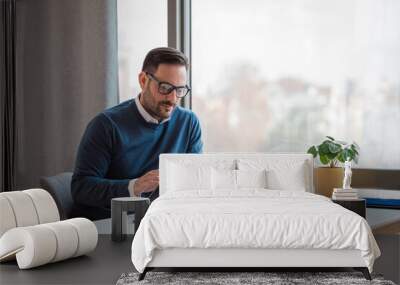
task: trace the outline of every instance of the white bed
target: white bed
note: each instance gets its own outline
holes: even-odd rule
[[[368,279],[375,259],[381,254],[367,223],[362,217],[331,202],[328,198],[313,194],[313,161],[311,156],[306,154],[236,154],[163,154],[160,158],[160,197],[151,204],[135,235],[132,246],[132,262],[143,278],[147,270],[156,267],[342,267],[360,268]]]

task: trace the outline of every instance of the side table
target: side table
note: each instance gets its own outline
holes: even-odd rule
[[[356,213],[365,219],[366,217],[366,200],[364,199],[344,200],[340,200],[332,199],[333,202],[340,205],[345,208]]]
[[[135,215],[135,221],[134,219],[135,229],[135,233],[138,228],[142,219],[144,216],[150,204],[150,200],[148,198],[134,197],[122,197],[120,198],[113,198],[111,201],[111,213],[112,233],[111,237],[113,241],[122,241],[126,239],[127,225],[127,215],[128,211],[133,211]]]

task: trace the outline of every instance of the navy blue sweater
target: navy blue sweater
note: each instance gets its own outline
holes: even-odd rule
[[[134,100],[128,100],[99,114],[89,123],[79,146],[71,187],[72,197],[77,204],[90,208],[96,208],[105,210],[110,207],[111,198],[129,196],[128,185],[131,179],[138,178],[147,172],[159,168],[159,154],[164,153],[202,153],[201,131],[198,119],[192,111],[177,106],[172,113],[170,120],[161,124],[155,124],[146,122],[138,110]]]

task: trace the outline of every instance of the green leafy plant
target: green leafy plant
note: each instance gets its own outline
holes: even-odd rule
[[[337,140],[330,136],[326,136],[327,139],[322,142],[321,144],[310,147],[307,152],[308,153],[312,154],[315,159],[318,155],[320,160],[323,165],[328,165],[328,163],[331,168],[337,166],[338,162],[344,163],[348,159],[357,163],[358,163],[359,150],[359,146],[354,142],[350,144],[346,142]]]

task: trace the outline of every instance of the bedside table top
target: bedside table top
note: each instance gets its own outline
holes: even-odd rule
[[[112,198],[112,201],[123,202],[141,201],[145,201],[149,200],[150,202],[150,199],[149,198],[139,197],[120,197],[118,198]]]

